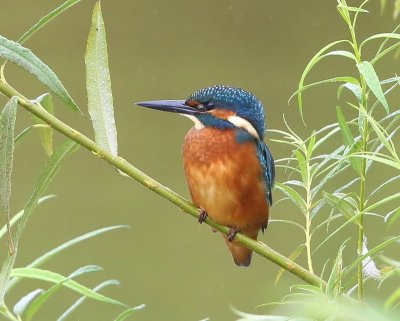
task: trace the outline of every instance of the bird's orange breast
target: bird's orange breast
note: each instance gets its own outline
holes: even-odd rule
[[[204,209],[212,219],[223,225],[237,228],[242,232],[255,239],[261,227],[266,225],[268,221],[269,208],[266,196],[262,170],[257,155],[256,144],[252,141],[241,143],[237,142],[234,130],[222,130],[214,128],[205,127],[200,129],[192,128],[185,138],[183,149],[184,166],[189,187],[193,202],[198,206]]]

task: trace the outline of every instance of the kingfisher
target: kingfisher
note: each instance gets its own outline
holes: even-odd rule
[[[216,222],[230,228],[229,233],[223,236],[236,264],[240,266],[249,266],[251,262],[252,251],[236,242],[235,237],[238,231],[256,241],[260,229],[263,233],[268,224],[270,208],[272,204],[272,190],[275,178],[275,169],[273,157],[268,147],[264,142],[265,124],[264,108],[260,100],[253,94],[245,90],[229,86],[217,85],[197,90],[185,100],[162,100],[138,102],[137,105],[153,109],[181,114],[192,120],[194,124],[185,137],[183,147],[183,162],[188,185],[193,203],[201,209],[199,220],[201,224],[208,216]]]

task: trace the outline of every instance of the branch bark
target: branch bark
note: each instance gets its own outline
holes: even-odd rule
[[[0,92],[9,97],[17,96],[19,105],[41,119],[53,128],[65,136],[76,142],[90,151],[98,157],[110,164],[115,168],[177,206],[183,211],[198,219],[200,214],[200,210],[190,202],[178,194],[158,182],[135,167],[123,158],[119,156],[114,156],[110,153],[102,148],[92,140],[75,129],[66,124],[48,112],[38,104],[26,98],[7,83],[7,82],[0,80]],[[289,272],[295,275],[307,283],[316,286],[323,286],[326,284],[322,279],[285,256],[274,250],[267,245],[259,241],[255,241],[247,237],[242,234],[238,233],[235,239],[236,241],[252,250],[256,253],[283,268]],[[229,228],[221,225],[208,218],[204,222],[224,234],[229,233]]]

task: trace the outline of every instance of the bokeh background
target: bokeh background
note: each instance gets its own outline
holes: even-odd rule
[[[284,128],[283,116],[306,137],[314,129],[334,121],[337,89],[327,86],[305,93],[305,113],[307,128],[301,123],[295,100],[288,105],[288,99],[295,90],[302,71],[312,55],[329,42],[348,37],[346,28],[336,10],[336,1],[306,0],[218,0],[169,0],[137,0],[131,1],[103,0],[102,5],[108,40],[109,59],[120,154],[143,171],[184,196],[189,197],[182,167],[181,148],[183,137],[192,124],[180,116],[141,109],[133,105],[135,101],[159,99],[183,99],[197,89],[215,84],[225,84],[242,87],[253,92],[264,102],[268,128]],[[148,306],[134,316],[138,320],[232,320],[236,318],[231,308],[257,313],[269,312],[269,307],[257,308],[260,304],[278,300],[289,291],[287,286],[300,281],[286,273],[278,286],[273,285],[278,267],[255,254],[250,268],[239,268],[234,265],[221,237],[155,194],[133,181],[119,175],[109,166],[82,148],[68,159],[48,192],[58,196],[39,207],[29,223],[22,240],[17,266],[25,265],[44,252],[73,237],[104,226],[127,224],[130,228],[109,233],[73,248],[49,262],[43,267],[67,275],[80,266],[91,264],[101,265],[105,271],[80,279],[86,286],[93,286],[106,278],[115,278],[121,281],[121,287],[105,289],[104,293],[132,305],[144,303]],[[34,36],[25,44],[55,71],[82,109],[86,110],[86,99],[84,54],[94,1],[85,0],[64,13]],[[46,157],[35,132],[17,146],[13,178],[12,211],[16,212],[26,204]],[[0,7],[0,33],[10,39],[16,39],[41,17],[59,5],[62,1],[37,0],[2,1]],[[389,0],[387,11],[381,15],[378,1],[371,1],[367,8],[372,12],[361,17],[357,36],[362,38],[373,33],[390,32],[395,26]],[[260,239],[287,255],[302,241],[301,235],[290,227],[273,224]],[[31,76],[8,63],[6,73],[7,80],[26,96],[34,98],[47,91]],[[116,307],[89,301],[74,315],[76,320],[111,320],[120,310]],[[59,292],[38,316],[38,320],[54,320],[78,296],[67,290]],[[355,67],[333,57],[329,62],[323,63],[312,73],[310,81],[344,74],[355,74]],[[93,138],[91,123],[56,100],[56,116]],[[299,214],[288,204],[282,203],[272,209],[272,217],[296,219]],[[48,285],[26,280],[9,297],[10,303],[36,287]],[[399,63],[390,57],[387,62],[379,65],[379,74],[388,77],[400,72]],[[18,132],[30,124],[30,116],[21,109],[18,115]],[[275,143],[269,143],[275,158],[287,156],[287,150]],[[370,237],[379,236],[379,227],[374,227]],[[285,174],[281,172],[277,180],[285,180]],[[56,135],[56,143],[64,138]],[[321,252],[321,257],[332,254]],[[282,196],[275,192],[276,200]]]

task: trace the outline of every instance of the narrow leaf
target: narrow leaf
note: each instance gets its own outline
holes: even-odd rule
[[[28,49],[23,47],[16,42],[12,41],[0,36],[0,57],[1,57],[19,66],[33,75],[53,92],[64,102],[73,109],[77,111],[80,111],[77,105],[67,91],[55,73]]]
[[[400,207],[395,210],[392,211],[386,215],[384,219],[386,224],[387,224],[387,229],[389,229],[394,222],[400,217]]]
[[[65,311],[63,313],[57,320],[58,321],[63,321],[74,311],[81,305],[82,305],[87,298],[86,296],[82,296],[76,301]],[[94,288],[93,289],[94,292],[97,292],[103,288],[110,285],[120,285],[119,281],[115,280],[108,280],[101,283]]]
[[[47,252],[34,260],[34,261],[27,265],[27,267],[38,267],[42,265],[50,259],[61,253],[67,249],[73,246],[92,238],[100,235],[107,232],[122,228],[126,228],[129,226],[121,225],[117,225],[115,226],[105,227],[86,233],[68,241]],[[8,289],[10,289],[17,284],[21,280],[18,278],[13,278],[9,284]]]
[[[14,313],[18,316],[22,316],[22,315],[34,299],[44,291],[43,289],[35,289],[27,294],[23,297],[15,304],[13,309]]]
[[[338,106],[336,106],[337,117],[338,121],[342,134],[344,143],[348,146],[350,147],[353,146],[354,142],[354,138],[348,125],[340,107]]]
[[[345,88],[352,92],[360,103],[362,100],[362,91],[361,87],[357,84],[350,83],[346,83],[340,86],[339,87],[337,91],[337,99],[339,99],[343,88]]]
[[[351,220],[356,214],[353,208],[350,203],[346,200],[346,196],[340,197],[337,196],[326,192],[323,192],[323,196],[331,207],[337,209],[347,220]]]
[[[147,306],[144,304],[142,304],[135,307],[131,308],[130,308],[124,311],[120,314],[119,314],[115,320],[116,321],[122,321],[124,320],[135,312],[139,310],[141,310]]]
[[[51,156],[53,152],[53,131],[52,127],[48,126],[45,122],[36,116],[32,114],[32,120],[34,124],[42,125],[46,125],[39,128],[39,133],[42,145],[44,149],[48,156]],[[36,100],[49,114],[54,114],[54,107],[52,97],[50,94],[46,93],[38,97]]]
[[[340,44],[344,43],[348,43],[352,44],[347,40],[339,40],[334,42],[330,43],[318,51],[312,58],[307,65],[302,74],[298,85],[298,89],[295,94],[293,94],[289,99],[289,103],[291,99],[291,98],[297,94],[298,98],[298,107],[302,118],[303,118],[303,114],[302,109],[303,111],[302,89],[304,87],[304,83],[307,76],[315,65],[322,59],[325,52],[334,46]]]
[[[25,278],[36,279],[44,281],[53,283],[57,283],[62,282],[65,278],[65,276],[59,274],[51,271],[44,270],[33,268],[16,268],[12,270],[11,277],[20,277]],[[126,305],[118,301],[100,294],[88,288],[73,280],[67,280],[62,284],[66,287],[89,298],[99,301],[126,307]]]
[[[276,181],[275,186],[285,194],[298,206],[302,213],[305,213],[306,211],[306,203],[302,197],[292,188],[291,187],[281,183],[277,182]]]
[[[10,207],[11,185],[11,175],[13,163],[14,139],[14,134],[17,106],[17,100],[14,96],[6,105],[0,115],[0,219],[7,222],[7,227],[9,235],[9,254],[3,264],[0,274],[0,304],[3,302],[6,290],[7,284],[9,280],[9,275],[15,260],[14,246],[10,228]]]
[[[24,211],[22,210],[20,211],[14,215],[10,221],[10,226],[12,227],[20,220],[24,213]],[[46,201],[47,200],[55,197],[55,195],[48,195],[43,197],[38,200],[38,205]],[[6,234],[7,230],[7,225],[4,225],[4,226],[0,228],[0,240]]]
[[[368,87],[369,87],[374,94],[381,103],[385,109],[388,114],[389,112],[389,107],[384,94],[378,77],[371,63],[367,61],[364,61],[358,64],[357,63],[357,68],[364,78]]]
[[[302,253],[306,247],[305,244],[300,244],[288,257],[290,260],[295,261]],[[283,268],[280,268],[275,278],[275,284],[276,286],[285,271],[287,270]]]
[[[30,321],[43,305],[46,301],[60,289],[61,289],[65,282],[72,279],[82,275],[83,274],[95,272],[102,271],[102,268],[94,265],[87,265],[89,266],[82,267],[70,274],[69,276],[58,282],[48,289],[42,292],[39,296],[35,297],[27,308],[25,314],[25,320]]]
[[[48,23],[58,16],[60,14],[71,7],[77,3],[81,1],[82,0],[67,0],[67,1],[43,17],[26,32],[22,35],[18,41],[21,45],[22,44],[26,41],[33,35]]]
[[[381,38],[388,39],[393,39],[400,40],[400,34],[394,33],[379,33],[381,34],[376,34],[369,37],[362,42],[360,46],[361,48],[368,42],[375,39],[383,39]]]
[[[347,10],[345,11],[353,12],[366,13],[370,13],[366,10],[361,8],[349,6],[341,4],[340,4],[336,7],[341,8]]]
[[[93,9],[92,23],[87,42],[87,47],[85,56],[86,70],[86,82],[88,97],[88,108],[95,134],[95,140],[99,145],[110,152],[114,155],[118,154],[117,141],[117,133],[115,125],[111,84],[108,62],[106,35],[105,28],[101,12],[101,5],[98,1]]]
[[[64,158],[79,147],[75,142],[68,140],[59,147],[49,159],[41,175],[34,191],[30,199],[24,209],[24,214],[20,221],[16,232],[14,244],[17,252],[18,247],[18,243],[23,230],[29,218],[37,207],[39,199],[50,184],[57,173]],[[0,274],[0,302],[2,302],[6,288],[8,291],[8,284],[10,277],[11,270],[15,262],[16,255],[12,255],[7,258]]]

